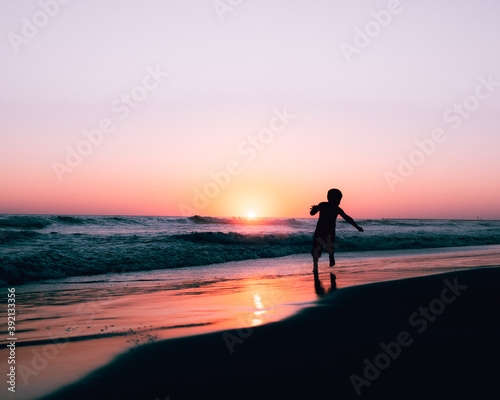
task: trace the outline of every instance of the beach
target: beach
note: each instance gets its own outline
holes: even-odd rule
[[[356,387],[349,378],[352,374],[370,383],[359,386],[360,395],[368,398],[374,393],[394,394],[392,385],[409,398],[419,381],[422,389],[441,380],[444,385],[456,375],[458,383],[475,382],[485,390],[484,382],[463,377],[491,361],[476,355],[474,348],[485,350],[491,355],[496,351],[494,343],[497,296],[495,289],[500,257],[500,246],[478,246],[474,247],[348,253],[338,254],[338,265],[331,271],[323,259],[317,279],[311,274],[311,258],[305,254],[277,258],[241,261],[171,270],[112,274],[51,280],[18,286],[19,334],[23,339],[17,346],[17,391],[10,398],[31,400],[56,392],[51,398],[175,399],[180,398],[274,398],[282,394],[293,399],[311,394],[338,393],[343,398],[357,398]],[[402,331],[411,332],[413,341],[373,383],[364,377],[365,359],[374,359],[381,350],[380,343],[393,343]],[[409,322],[411,314],[441,295],[447,281],[453,283],[458,275],[460,284],[469,287],[419,334],[422,323],[419,318]],[[336,272],[333,281],[330,272]]]
[[[233,354],[229,352],[220,333],[163,341],[125,354],[79,383],[47,399],[87,398],[102,399],[202,399],[307,398],[325,396],[345,399],[357,398],[356,387],[362,398],[470,398],[485,399],[496,393],[495,377],[500,348],[498,342],[498,314],[496,309],[499,298],[497,281],[500,277],[500,270],[496,268],[455,272],[343,289],[334,293],[314,307],[282,322],[265,325],[250,331],[231,330],[225,333],[241,339]],[[433,310],[425,317],[420,316],[417,324],[412,324],[411,316],[421,308],[429,305]],[[442,311],[436,299],[448,302]],[[362,384],[352,385],[354,373]],[[423,319],[428,321],[424,329]],[[446,288],[450,291],[443,295]]]

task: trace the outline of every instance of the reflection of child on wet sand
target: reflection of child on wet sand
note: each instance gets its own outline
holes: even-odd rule
[[[315,291],[318,296],[321,297],[334,291],[337,289],[336,282],[336,278],[335,274],[331,273],[330,274],[330,282],[331,286],[329,290],[326,291],[320,281],[318,271],[316,270],[315,269],[314,274]]]
[[[337,189],[332,189],[328,191],[328,202],[322,202],[311,207],[310,215],[314,215],[319,212],[320,213],[313,239],[313,248],[312,252],[314,268],[312,272],[316,272],[318,268],[318,260],[320,257],[324,247],[329,254],[330,260],[330,267],[335,266],[334,251],[334,247],[336,220],[338,215],[342,216],[345,220],[361,232],[364,230],[349,216],[339,207],[340,202],[343,194]]]

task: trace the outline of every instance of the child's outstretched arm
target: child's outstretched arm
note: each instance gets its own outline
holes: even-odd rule
[[[310,210],[310,214],[311,216],[316,214],[319,210],[319,209],[318,205],[314,205],[312,206],[311,206]]]
[[[358,231],[363,232],[364,230],[349,216],[341,209],[339,207],[339,213],[345,221],[346,221],[356,228]]]

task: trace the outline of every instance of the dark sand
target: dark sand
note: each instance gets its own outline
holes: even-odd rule
[[[311,307],[288,319],[247,330],[232,330],[164,341],[142,346],[116,358],[114,362],[96,371],[84,379],[43,399],[171,399],[307,399],[316,397],[338,399],[484,399],[495,398],[498,392],[498,377],[500,358],[500,283],[500,268],[485,268],[343,288],[335,291]],[[405,345],[393,359],[386,356],[380,345],[396,341],[399,335]],[[358,397],[350,380],[353,374],[366,380]],[[372,370],[365,376],[366,360],[374,364],[376,359],[383,368],[379,372]],[[232,354],[224,339],[237,338]],[[426,317],[419,314],[419,307],[431,308]],[[448,290],[445,280],[456,289]]]

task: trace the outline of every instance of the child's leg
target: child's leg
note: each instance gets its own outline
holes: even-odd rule
[[[318,270],[318,261],[321,255],[323,249],[323,245],[318,241],[319,237],[315,235],[313,239],[313,248],[311,252],[313,259],[313,272],[317,272]]]
[[[328,253],[329,253],[330,267],[333,267],[335,264],[335,260],[334,255],[335,247],[334,242],[335,238],[334,234],[329,234],[327,237],[327,243],[325,247]]]

